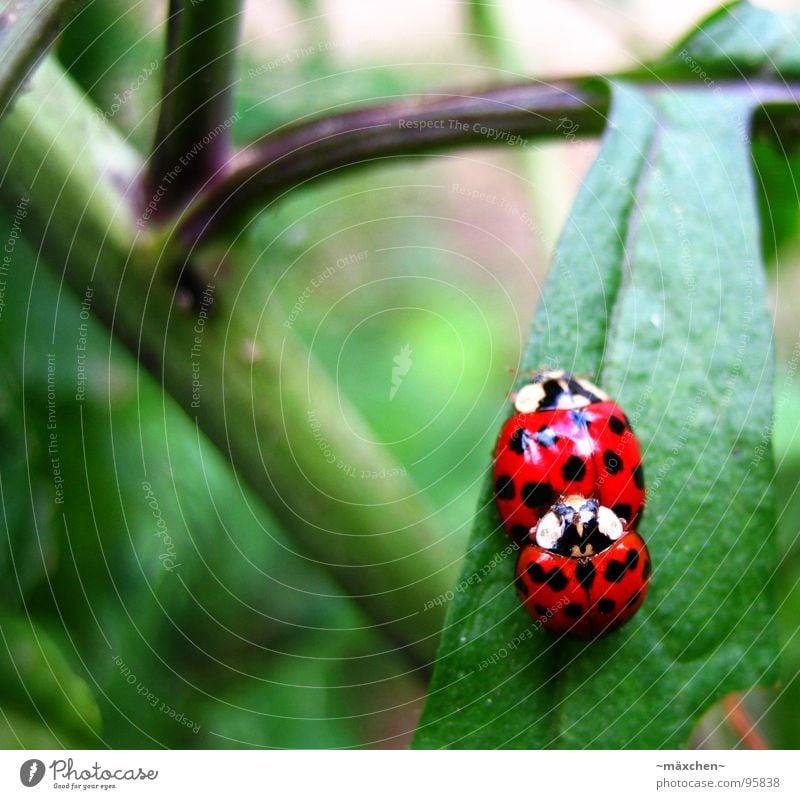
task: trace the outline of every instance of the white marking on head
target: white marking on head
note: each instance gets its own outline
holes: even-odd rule
[[[563,525],[557,514],[551,511],[541,518],[535,529],[535,540],[538,545],[546,549],[554,549],[556,546],[563,532]]]
[[[522,413],[530,413],[535,412],[538,408],[539,404],[545,395],[542,386],[538,383],[529,383],[524,386],[518,391],[514,397],[514,405],[517,412]]]
[[[619,539],[622,535],[624,531],[623,523],[617,515],[610,509],[604,506],[600,506],[597,510],[597,521],[599,531],[613,541]]]

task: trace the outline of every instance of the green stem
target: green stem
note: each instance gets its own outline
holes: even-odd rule
[[[285,325],[278,307],[253,290],[237,289],[236,252],[224,292],[217,290],[221,279],[210,275],[204,289],[214,302],[193,309],[175,303],[176,273],[160,259],[160,241],[136,228],[136,211],[126,192],[141,165],[115,133],[93,114],[82,96],[52,61],[47,61],[0,129],[2,139],[18,142],[16,150],[5,147],[0,155],[0,173],[7,175],[3,191],[17,197],[24,192],[32,198],[25,233],[81,297],[91,282],[97,314],[169,391],[279,519],[308,558],[328,569],[371,617],[419,663],[431,662],[443,619],[442,602],[426,610],[426,604],[451,589],[457,565],[431,510],[406,478],[369,479],[373,474],[402,473],[387,455],[326,375]],[[336,425],[343,404],[351,426]]]
[[[236,58],[243,0],[170,0],[165,60],[163,97],[152,155],[148,165],[146,187],[148,198],[158,198],[153,217],[165,216],[183,205],[224,166],[231,153],[230,129],[233,122],[232,90],[236,80]]]

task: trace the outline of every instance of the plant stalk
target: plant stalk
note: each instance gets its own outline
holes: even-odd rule
[[[339,175],[340,171],[386,159],[473,145],[524,146],[528,138],[561,136],[566,141],[600,134],[605,127],[609,106],[609,94],[607,82],[586,78],[550,84],[531,83],[497,88],[475,94],[449,94],[370,107],[331,116],[273,131],[233,156],[224,173],[186,208],[176,223],[176,235],[184,245],[190,246],[214,237],[292,189],[320,179]],[[720,81],[720,90],[754,96],[756,102],[771,106],[800,104],[800,86],[778,81]],[[664,90],[661,84],[640,85],[644,91]],[[762,120],[771,136],[775,117]],[[708,91],[698,83],[697,91]]]
[[[338,174],[340,170],[384,159],[440,150],[455,146],[482,145],[523,146],[526,137],[564,135],[597,135],[603,130],[608,104],[608,91],[602,82],[586,81],[555,84],[530,84],[497,88],[480,94],[449,94],[370,107],[326,117],[274,131],[239,152],[230,162],[228,172],[189,206],[179,223],[180,239],[189,244],[213,237],[231,222],[261,207],[295,187]]]
[[[236,81],[236,61],[243,0],[219,0],[198,2],[194,0],[170,0],[169,10],[162,99],[153,151],[148,166],[145,186],[148,197],[158,199],[152,217],[160,218],[183,206],[224,167],[232,152],[230,130],[233,120],[232,92]]]
[[[31,197],[25,235],[80,297],[91,283],[96,314],[155,376],[271,510],[309,561],[326,569],[375,622],[375,626],[423,668],[432,661],[443,619],[443,603],[425,606],[451,589],[458,565],[433,512],[407,478],[373,479],[377,473],[403,474],[328,378],[284,323],[279,307],[259,293],[237,289],[238,270],[235,263],[222,291],[220,278],[209,275],[195,306],[182,302],[176,271],[164,263],[160,242],[137,228],[133,190],[141,164],[53,62],[47,60],[0,129],[3,139],[18,142],[16,150],[5,148],[0,155],[0,172],[6,175],[3,192],[13,198],[25,194]],[[343,405],[352,428],[336,424]]]

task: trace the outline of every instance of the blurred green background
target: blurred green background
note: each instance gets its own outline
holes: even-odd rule
[[[51,268],[22,241],[16,244],[0,324],[0,484],[3,513],[0,581],[0,745],[36,747],[398,747],[407,746],[425,695],[425,680],[315,563],[305,558],[174,403],[92,317],[87,321],[87,395],[76,403],[73,374],[57,370],[53,407],[48,408],[47,364],[73,363],[82,309]],[[474,150],[388,163],[291,194],[264,211],[245,232],[266,293],[427,498],[457,559],[465,543],[510,385],[558,231],[596,148],[593,142],[562,142]],[[249,3],[237,96],[236,137],[241,144],[270,128],[354,103],[497,81],[617,70],[660,52],[714,3],[671,3],[667,12],[647,3],[499,3],[494,11],[457,2],[378,4],[297,2]],[[798,538],[800,463],[800,330],[793,300],[800,288],[800,243],[794,163],[764,147],[755,162],[764,183],[762,205],[780,368],[775,435],[781,564],[776,580],[782,625],[782,685],[747,698],[750,709],[774,747],[800,747],[794,710],[800,703],[800,649],[796,621],[800,613],[800,545]],[[57,55],[104,115],[144,152],[152,138],[160,83],[164,4],[151,1],[120,12],[116,3],[99,1],[60,41]],[[725,747],[736,744],[716,708],[696,731],[696,745]],[[55,412],[65,501],[55,505],[48,421]],[[408,369],[393,394],[395,358],[407,359]],[[161,564],[174,556],[172,572]]]

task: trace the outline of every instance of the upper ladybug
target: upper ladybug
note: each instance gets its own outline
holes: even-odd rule
[[[544,371],[537,374],[512,397],[516,412],[502,428],[494,454],[494,479],[496,500],[505,529],[516,543],[526,542],[543,513],[566,494],[579,494],[596,498],[626,522],[628,529],[636,530],[642,515],[645,498],[644,478],[639,444],[625,413],[598,387],[565,371]]]

